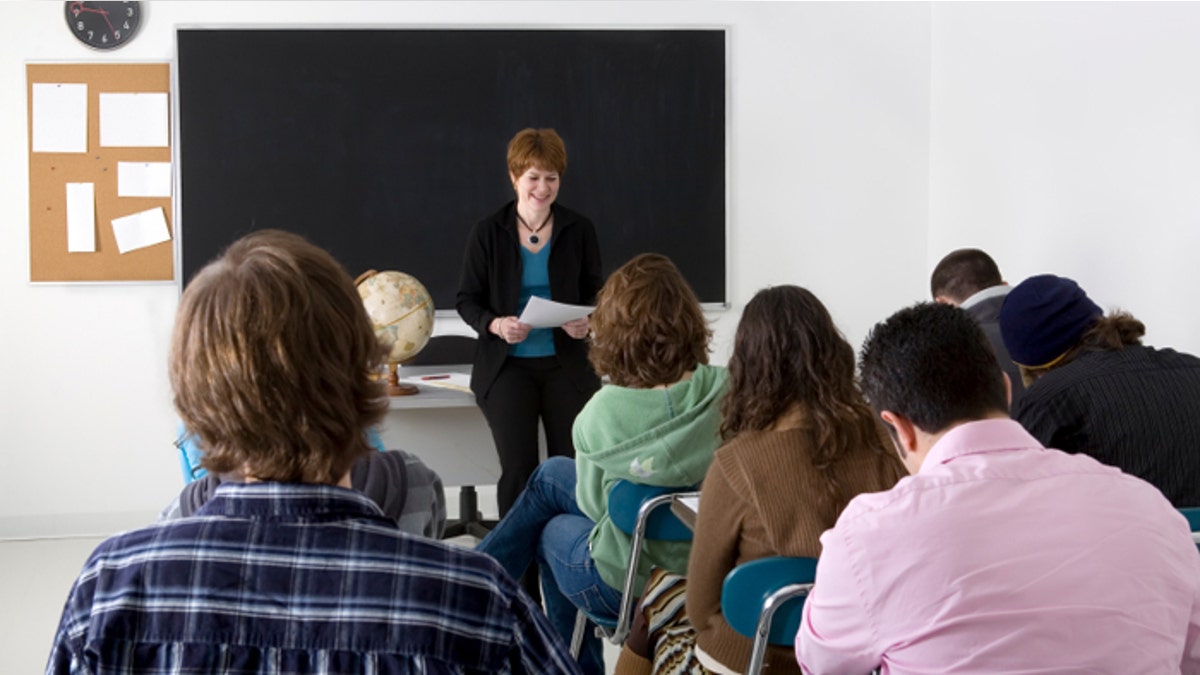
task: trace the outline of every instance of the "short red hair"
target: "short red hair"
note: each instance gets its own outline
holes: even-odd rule
[[[560,136],[551,128],[540,129],[526,128],[517,133],[509,142],[507,152],[507,162],[510,175],[515,177],[523,174],[532,167],[564,174],[567,166],[567,156],[565,146]]]

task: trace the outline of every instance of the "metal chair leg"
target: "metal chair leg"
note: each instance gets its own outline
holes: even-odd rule
[[[570,655],[577,660],[581,650],[581,648],[588,620],[586,614],[581,610],[577,610],[576,618],[570,646]]]

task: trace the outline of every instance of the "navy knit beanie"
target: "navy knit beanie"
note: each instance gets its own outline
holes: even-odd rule
[[[1015,363],[1029,367],[1042,367],[1051,364],[1077,343],[1104,313],[1073,280],[1050,274],[1029,277],[1010,291],[1006,297],[998,316],[1000,331],[1007,350]]]

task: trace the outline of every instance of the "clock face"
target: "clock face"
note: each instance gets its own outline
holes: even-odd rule
[[[72,34],[87,46],[97,49],[113,49],[123,46],[135,36],[141,20],[141,3],[134,1],[125,2],[114,1],[110,2],[65,2],[65,17]]]

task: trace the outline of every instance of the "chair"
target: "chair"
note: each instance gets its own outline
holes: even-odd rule
[[[617,622],[613,624],[590,616],[581,610],[578,613],[570,647],[571,655],[578,657],[587,623],[590,620],[597,625],[596,634],[616,645],[623,644],[632,624],[634,606],[636,601],[634,586],[641,555],[642,544],[646,539],[662,541],[692,541],[692,530],[683,523],[667,507],[676,495],[696,495],[694,487],[678,488],[645,485],[622,480],[613,485],[608,497],[608,513],[611,521],[620,531],[631,536],[630,558],[622,590],[622,599]]]
[[[476,338],[459,335],[432,336],[427,344],[414,356],[401,364],[405,366],[434,366],[472,364],[477,343]],[[459,518],[447,522],[443,538],[448,539],[464,535],[469,535],[481,540],[497,524],[496,520],[484,519],[478,509],[478,496],[474,485],[459,487]]]
[[[1184,515],[1188,522],[1192,533],[1193,540],[1200,550],[1200,507],[1179,508],[1179,511]]]
[[[759,675],[768,644],[788,646],[793,645],[800,625],[804,600],[813,586],[817,563],[816,559],[795,557],[770,557],[747,562],[737,566],[726,576],[721,592],[721,610],[726,621],[738,633],[753,640],[752,652],[746,670],[746,675]]]

